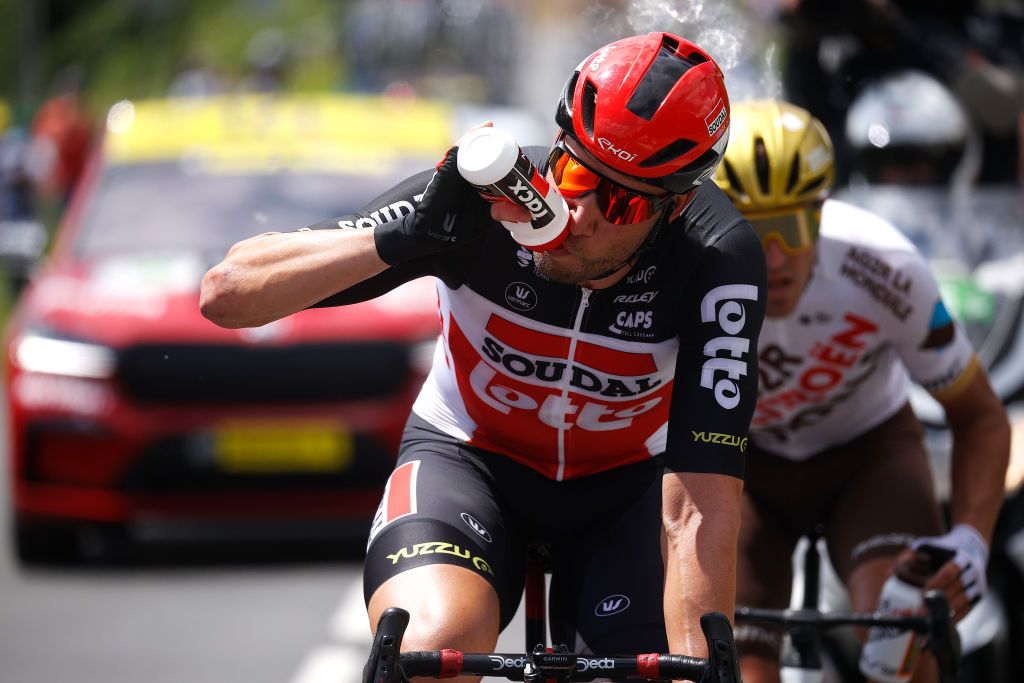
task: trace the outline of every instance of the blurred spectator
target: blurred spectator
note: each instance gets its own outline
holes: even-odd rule
[[[845,140],[853,152],[854,165],[851,180],[861,178],[871,184],[922,185],[947,185],[973,182],[977,176],[980,152],[977,136],[964,108],[948,89],[935,78],[919,70],[904,70],[867,83],[854,98],[846,117]]]
[[[1021,127],[1024,99],[1024,15],[987,11],[978,0],[780,0],[780,16],[786,48],[783,79],[787,98],[808,109],[825,123],[834,140],[841,141],[846,112],[858,92],[874,79],[911,67],[931,74],[949,87],[981,134],[984,147],[979,182],[1019,181]],[[843,181],[848,177],[853,160],[848,147],[837,145],[837,166]]]
[[[34,265],[42,254],[46,244],[46,231],[37,218],[35,202],[35,190],[31,168],[31,145],[27,134],[20,127],[0,128],[0,266],[9,283],[12,296],[16,296],[27,281]]]
[[[65,205],[85,166],[93,132],[92,121],[81,98],[82,75],[80,69],[73,66],[65,69],[55,78],[51,91],[51,95],[38,110],[32,122],[32,133],[33,153],[40,162],[39,188],[41,193]]]
[[[357,88],[377,92],[384,90],[396,81],[416,82],[424,95],[459,101],[507,103],[511,95],[518,50],[530,49],[520,41],[519,26],[521,15],[515,4],[502,0],[360,0],[352,3],[347,16],[344,36],[352,79]]]
[[[172,97],[206,97],[222,93],[225,89],[224,81],[206,62],[201,56],[193,55],[186,58],[183,62],[181,69],[173,79],[168,89],[168,95]]]

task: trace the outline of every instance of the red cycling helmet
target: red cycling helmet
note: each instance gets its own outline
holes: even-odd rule
[[[556,122],[565,134],[607,166],[638,181],[678,194],[690,191],[712,176],[724,154],[728,141],[729,103],[723,75],[719,67],[705,51],[683,38],[663,32],[653,32],[646,35],[627,38],[608,44],[585,59],[566,83],[556,113]]]

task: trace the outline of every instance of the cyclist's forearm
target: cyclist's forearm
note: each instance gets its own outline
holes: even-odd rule
[[[314,230],[288,233],[268,233],[248,239],[233,246],[223,261],[209,270],[203,279],[200,296],[200,307],[204,316],[222,327],[234,328],[258,326],[302,310],[337,292],[344,290],[383,271],[387,266],[379,257],[374,243],[373,230]]]
[[[997,515],[1002,503],[1006,471],[1009,458],[1010,430],[1004,408],[991,389],[984,373],[979,370],[961,395],[944,404],[953,439],[951,471],[952,488],[951,501],[952,524],[966,523],[977,529],[985,538],[990,540]]]
[[[951,468],[952,489],[951,498],[951,524],[967,523],[971,525],[990,541],[998,512],[1002,504],[1005,478],[1009,454],[1010,432],[1003,412],[980,415],[969,424],[953,427],[953,448]]]
[[[700,616],[709,611],[721,611],[732,621],[735,608],[735,571],[742,481],[725,475],[692,474],[666,474],[663,485],[663,526],[666,568],[664,605],[669,646],[672,652],[707,656],[705,639],[700,629]]]

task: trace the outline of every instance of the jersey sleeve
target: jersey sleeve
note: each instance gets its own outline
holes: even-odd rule
[[[680,340],[669,421],[665,463],[672,471],[718,473],[742,478],[749,426],[757,399],[757,342],[764,316],[766,291],[764,255],[759,241],[746,221],[741,221],[712,244],[703,247],[694,277],[687,283],[687,293],[682,302]]]
[[[900,297],[905,297],[906,304],[898,309],[905,315],[894,323],[896,328],[892,336],[894,348],[913,379],[939,400],[945,400],[957,394],[968,382],[978,367],[972,346],[961,327],[951,316],[943,300],[936,280],[923,256],[915,250],[901,260],[890,281]]]
[[[454,288],[462,284],[479,248],[479,240],[463,246],[388,268],[381,273],[317,303],[312,307],[325,307],[351,304],[372,299],[418,277],[429,276],[439,277],[448,286]],[[433,173],[431,168],[404,180],[372,200],[362,209],[354,213],[313,224],[303,229],[309,230],[332,229],[371,229],[389,222],[399,220],[414,212]]]

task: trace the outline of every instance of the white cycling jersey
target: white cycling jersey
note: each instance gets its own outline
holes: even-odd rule
[[[908,375],[941,400],[956,394],[967,382],[976,367],[972,345],[944,307],[935,279],[922,255],[896,228],[876,215],[840,201],[829,200],[824,203],[814,272],[795,310],[785,318],[765,318],[759,341],[759,394],[750,434],[757,446],[794,460],[806,459],[831,446],[844,443],[886,420],[907,401]]]

